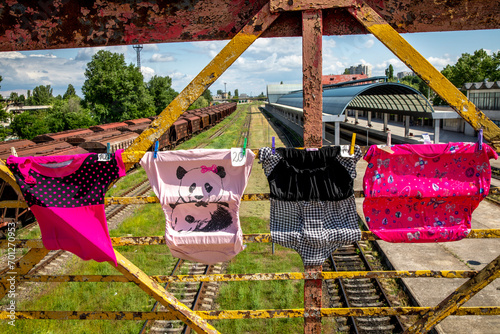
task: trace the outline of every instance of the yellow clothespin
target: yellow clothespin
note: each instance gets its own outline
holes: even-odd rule
[[[351,143],[350,148],[350,155],[353,155],[354,153],[355,147],[356,133],[353,132],[352,135]]]

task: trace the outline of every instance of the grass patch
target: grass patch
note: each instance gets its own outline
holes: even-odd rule
[[[129,189],[134,186],[146,180],[147,180],[147,176],[145,172],[142,167],[138,167],[135,172],[129,174],[121,178],[107,191],[105,196],[107,197],[120,196]]]

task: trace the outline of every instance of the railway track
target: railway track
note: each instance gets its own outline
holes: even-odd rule
[[[208,140],[202,143],[195,147],[196,149],[200,149],[205,147],[209,145],[211,140],[212,140],[219,137],[224,134],[228,127],[232,125],[232,124],[233,123],[229,122],[222,127],[216,130],[213,134],[208,137]],[[237,108],[237,114],[233,117],[236,119],[240,116],[243,110],[243,108],[239,108],[238,110]]]
[[[218,290],[218,282],[189,282],[187,283],[174,283],[165,285],[165,289],[172,294],[181,302],[193,310],[207,310],[212,308],[213,302]],[[159,334],[170,333],[175,334],[179,333],[186,334],[191,333],[191,329],[180,320],[166,321],[168,320],[157,320],[155,321],[145,321],[139,333]],[[175,275],[181,272],[187,272],[191,275],[196,275],[219,274],[222,272],[222,263],[211,265],[206,265],[199,263],[187,261],[179,259],[174,267],[171,275]],[[166,308],[156,302],[150,311],[166,311]]]
[[[326,287],[328,291],[330,300],[330,307],[392,307],[393,305],[391,298],[385,291],[384,287],[378,279],[359,278],[357,279],[347,279],[325,280]],[[404,327],[399,317],[395,316],[374,316],[372,317],[336,317],[338,333],[403,333]],[[323,271],[372,271],[373,269],[369,262],[365,253],[366,243],[359,242],[348,246],[341,247],[333,253],[323,266]]]

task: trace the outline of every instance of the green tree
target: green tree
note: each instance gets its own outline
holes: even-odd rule
[[[63,99],[66,100],[70,99],[72,97],[77,96],[76,93],[74,86],[71,84],[69,84],[66,91],[63,96]]]
[[[73,96],[66,100],[57,101],[49,111],[47,117],[47,123],[49,128],[49,132],[57,132],[80,128],[87,128],[90,126],[97,124],[93,117],[92,113],[89,110],[82,108],[80,98],[76,96]]]
[[[12,102],[17,103],[19,102],[19,96],[17,92],[11,92],[11,93],[8,99],[9,100]]]
[[[178,94],[171,86],[172,81],[170,77],[167,76],[165,77],[158,76],[154,75],[147,84],[147,88],[153,100],[156,115],[160,114],[170,103]]]
[[[239,90],[237,89],[235,89],[234,93],[234,97],[238,98],[239,96]]]
[[[142,73],[132,64],[126,66],[124,55],[101,50],[93,56],[91,61],[87,65],[85,72],[86,79],[82,87],[82,91],[84,95],[84,106],[88,108],[96,115],[98,123],[107,123],[152,116],[155,115],[155,110],[153,100],[144,83]]]
[[[388,68],[385,70],[385,74],[388,78],[389,82],[390,81],[394,79],[394,69],[391,63]]]
[[[473,55],[467,53],[463,53],[455,65],[448,65],[440,72],[457,87],[460,88],[467,82],[480,82],[486,79],[490,81],[496,81],[500,80],[500,51],[488,56],[487,52],[483,49],[475,51]]]
[[[346,68],[343,73],[344,75],[349,74],[350,74],[350,72],[348,68]]]
[[[201,96],[187,109],[190,110],[203,108],[209,106],[209,102],[202,96]]]
[[[31,101],[32,105],[50,105],[53,100],[53,90],[50,85],[41,85],[34,88],[32,98],[31,96]]]
[[[218,91],[217,89],[217,95],[222,95],[223,93],[223,91],[219,89]]]
[[[22,113],[15,116],[10,126],[13,132],[18,138],[23,139],[27,139],[31,140],[38,135],[42,134],[49,133],[49,128],[45,118],[46,114],[42,112],[31,112],[27,111]]]
[[[212,94],[210,90],[208,89],[206,89],[203,93],[202,95],[208,103],[212,102],[213,100]]]

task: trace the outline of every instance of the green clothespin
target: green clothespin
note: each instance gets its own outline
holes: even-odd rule
[[[243,156],[245,156],[246,152],[247,140],[246,136],[244,139],[243,152]]]

